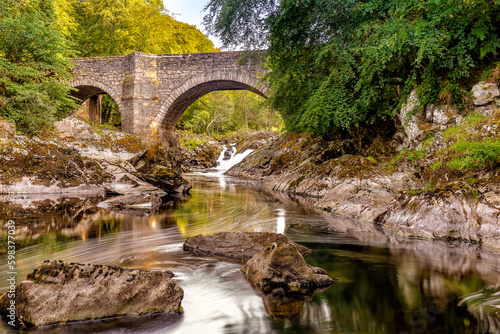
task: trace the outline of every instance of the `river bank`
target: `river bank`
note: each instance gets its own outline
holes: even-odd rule
[[[70,116],[54,124],[54,130],[37,137],[18,136],[13,125],[5,121],[0,121],[0,195],[9,195],[28,196],[40,194],[90,195],[103,197],[113,195],[113,199],[97,204],[112,210],[128,210],[141,214],[151,214],[161,203],[161,199],[168,194],[185,193],[190,189],[190,184],[180,176],[181,170],[175,157],[166,149],[158,145],[148,145],[139,138],[128,134],[107,129],[96,128],[81,120]],[[13,201],[11,197],[6,204]]]
[[[259,148],[238,165],[230,169],[227,174],[261,181],[270,189],[290,194],[308,197],[315,207],[340,216],[368,222],[389,230],[399,236],[432,239],[456,240],[500,248],[500,150],[499,133],[500,113],[496,100],[500,94],[496,85],[481,83],[474,87],[470,111],[460,113],[451,106],[428,106],[424,111],[419,105],[418,99],[414,93],[395,119],[369,128],[357,128],[350,132],[340,133],[334,138],[315,138],[302,134],[289,134]]]

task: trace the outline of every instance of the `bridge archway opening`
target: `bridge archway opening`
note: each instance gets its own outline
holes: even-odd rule
[[[86,119],[97,125],[105,125],[114,128],[121,129],[121,115],[119,103],[113,96],[100,87],[89,85],[82,85],[74,87],[77,91],[73,92],[72,95],[81,101],[81,108],[75,111],[75,116],[82,119]]]
[[[177,97],[163,113],[164,116],[161,123],[162,129],[164,134],[171,134],[176,129],[182,129],[194,132],[200,132],[200,122],[205,124],[203,131],[210,133],[217,129],[217,125],[228,122],[228,108],[232,108],[233,117],[238,114],[238,108],[245,127],[251,129],[251,110],[267,108],[266,115],[269,114],[269,109],[263,104],[267,98],[267,88],[259,89],[256,78],[252,85],[237,81],[227,80],[213,80],[198,84],[186,90]],[[267,118],[267,127],[271,127]],[[193,131],[193,126],[197,127],[196,131]],[[277,113],[271,115],[276,118]],[[199,124],[192,124],[197,121]]]

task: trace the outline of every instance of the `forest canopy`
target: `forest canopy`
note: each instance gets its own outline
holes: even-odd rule
[[[210,33],[218,35],[226,46],[242,46],[247,49],[267,49],[267,62],[272,71],[268,77],[274,93],[270,98],[271,105],[281,112],[289,129],[323,135],[393,117],[412,90],[416,88],[422,104],[435,103],[454,103],[460,110],[466,107],[467,95],[473,81],[484,66],[497,66],[500,43],[500,4],[495,0],[242,0],[210,0],[206,8],[205,25]]]
[[[161,0],[88,0],[84,1],[76,0],[53,0],[55,4],[58,30],[63,33],[66,38],[73,43],[75,51],[82,57],[93,56],[110,56],[125,55],[135,51],[159,54],[208,52],[216,51],[214,44],[194,26],[175,20],[165,8]]]

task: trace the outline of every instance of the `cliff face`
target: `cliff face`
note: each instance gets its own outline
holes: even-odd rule
[[[398,235],[434,239],[452,239],[500,247],[500,113],[497,102],[500,92],[495,84],[481,83],[473,88],[470,111],[460,113],[450,105],[420,107],[417,95],[412,93],[407,103],[402,108],[394,123],[381,124],[372,128],[360,128],[334,138],[326,139],[297,134],[285,136],[257,150],[238,165],[229,170],[227,174],[260,180],[273,190],[314,198],[314,205],[333,214],[373,223],[392,230]]]

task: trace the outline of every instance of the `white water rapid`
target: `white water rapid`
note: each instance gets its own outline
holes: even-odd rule
[[[228,145],[224,146],[223,150],[218,158],[217,163],[216,172],[209,174],[221,175],[232,167],[242,161],[246,157],[254,151],[254,150],[249,149],[241,153],[236,154],[237,150],[234,143],[229,145],[232,151],[231,158],[227,160],[223,160],[225,153],[228,149]]]

